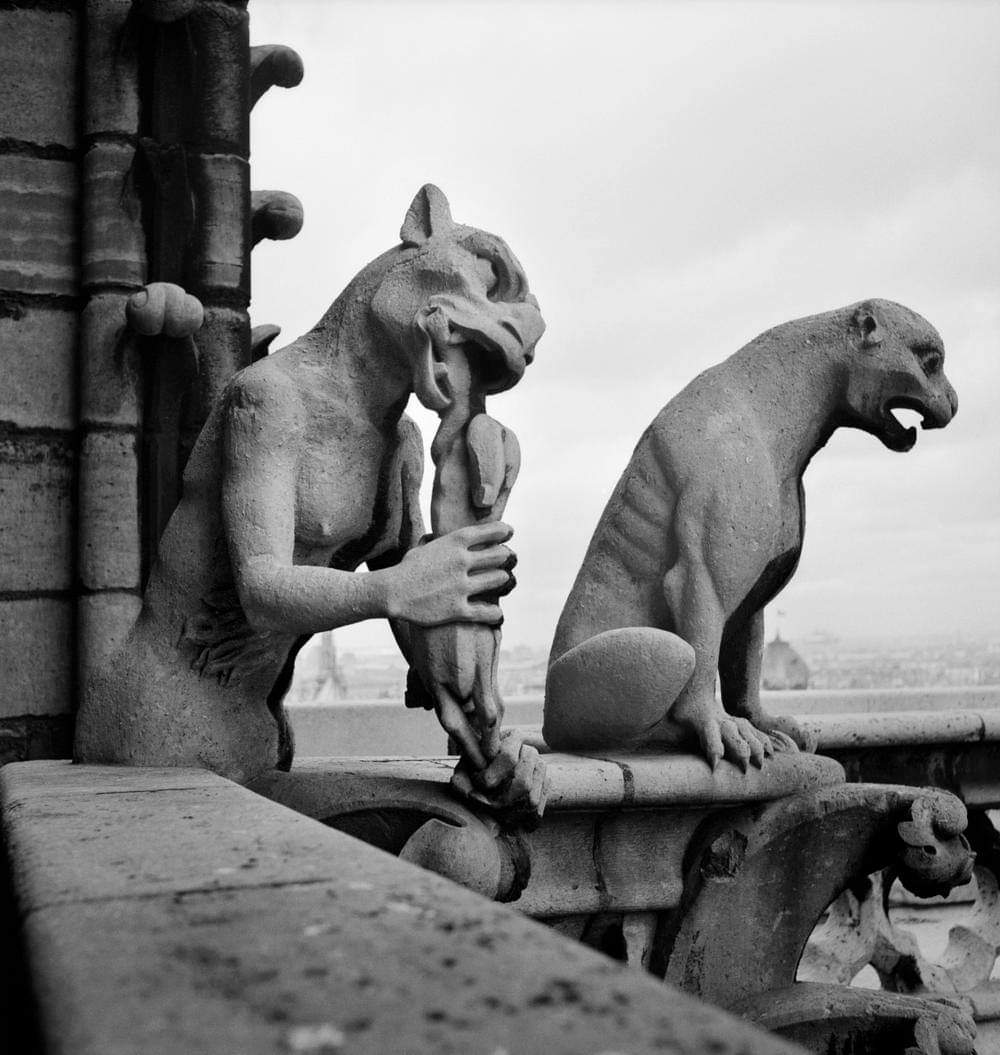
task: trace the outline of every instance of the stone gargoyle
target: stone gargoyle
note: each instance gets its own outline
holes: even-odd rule
[[[943,372],[944,351],[940,336],[926,320],[900,304],[872,300],[771,328],[720,364],[702,373],[662,409],[642,436],[601,517],[557,627],[549,659],[543,736],[553,750],[695,744],[713,767],[723,757],[743,767],[760,764],[775,750],[808,746],[805,736],[793,718],[769,716],[761,707],[759,692],[764,606],[786,585],[797,567],[804,531],[803,472],[839,426],[869,431],[892,451],[909,451],[917,436],[892,414],[897,407],[918,411],[924,428],[945,427],[957,411],[957,395]],[[714,691],[718,673],[722,702]]]
[[[243,783],[292,762],[292,740],[282,705],[298,649],[310,634],[371,618],[388,617],[404,653],[411,656],[418,631],[443,625],[467,624],[495,644],[501,613],[497,598],[512,585],[511,529],[498,519],[511,479],[503,426],[486,417],[470,430],[467,418],[450,426],[472,450],[447,462],[453,478],[471,463],[483,467],[472,503],[477,516],[438,516],[448,524],[436,538],[426,539],[418,502],[424,451],[417,427],[403,412],[411,393],[443,417],[457,399],[452,387],[464,386],[464,410],[482,411],[483,395],[507,389],[520,378],[545,327],[522,268],[501,238],[452,221],[445,196],[430,184],[417,193],[401,229],[402,244],[381,255],[356,276],[311,332],[235,375],[203,428],[185,469],[182,499],[164,531],[138,619],[121,649],[96,673],[78,718],[74,756],[80,761],[146,765],[201,765]],[[513,737],[500,744],[496,700],[467,700],[428,684],[425,692],[445,729],[465,752],[465,782],[484,772],[478,795],[530,795],[537,810],[543,778],[536,751]],[[419,668],[425,677],[437,676],[444,659],[422,639]]]

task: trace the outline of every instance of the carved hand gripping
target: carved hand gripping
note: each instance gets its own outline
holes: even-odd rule
[[[496,683],[501,636],[499,627],[473,623],[453,623],[411,630],[411,662],[432,698],[442,723],[464,752],[452,782],[466,797],[540,818],[546,793],[545,767],[535,749],[523,743],[514,731],[500,732],[504,706]],[[471,524],[500,520],[520,465],[520,450],[515,434],[485,413],[485,383],[461,345],[448,346],[438,367],[439,379],[445,382],[453,401],[440,413],[441,423],[431,448],[436,470],[431,509],[432,530],[435,537]],[[514,587],[512,552],[503,571],[482,572],[473,564],[469,574],[483,579],[482,599],[494,602]]]

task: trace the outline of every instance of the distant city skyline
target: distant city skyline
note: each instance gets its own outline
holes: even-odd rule
[[[261,246],[255,251],[253,321],[282,324],[280,344],[308,330],[360,266],[393,243],[408,202],[422,182],[436,181],[450,198],[455,219],[502,234],[523,262],[549,325],[535,361],[519,387],[491,401],[490,411],[517,431],[525,455],[508,511],[520,560],[518,589],[506,602],[505,645],[547,643],[602,507],[647,421],[686,382],[772,324],[873,296],[897,299],[925,315],[943,334],[961,411],[947,431],[921,434],[914,452],[899,457],[862,433],[839,433],[806,474],[808,529],[800,570],[780,599],[786,636],[1000,631],[1000,489],[996,486],[1000,423],[992,402],[1000,386],[1000,65],[1000,6],[972,3],[590,3],[314,3],[255,4],[251,22],[254,43],[282,40],[303,53],[307,77],[293,93],[270,92],[253,112],[253,185],[293,191],[305,202],[306,227],[294,242]],[[341,647],[391,641],[383,624],[341,629]],[[418,407],[415,414],[428,442],[437,422]]]
[[[807,663],[807,685],[763,684],[762,688],[783,689],[802,687],[817,692],[836,690],[917,690],[964,689],[1000,686],[1000,636],[970,639],[957,636],[925,636],[897,638],[802,638],[787,643]],[[406,663],[393,644],[342,648],[340,631],[333,634],[337,642],[336,661],[329,645],[329,635],[319,635],[300,653],[295,680],[286,702],[292,705],[319,705],[370,700],[401,701],[406,677]],[[542,700],[548,652],[547,645],[520,646],[502,650],[499,676],[501,692],[507,700]]]

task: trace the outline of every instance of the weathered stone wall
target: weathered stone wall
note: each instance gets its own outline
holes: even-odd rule
[[[287,48],[249,49],[246,0],[208,0],[177,4],[115,0],[0,0],[0,762],[67,755],[71,748],[72,718],[93,666],[118,646],[141,608],[141,588],[163,526],[176,503],[183,461],[212,402],[232,372],[251,361],[248,307],[251,230],[248,115],[252,101],[274,84],[290,86],[302,79],[301,60]],[[126,300],[149,281],[177,282],[194,291],[205,305],[197,383],[181,375],[177,343],[127,330]],[[262,191],[254,205],[254,239],[292,237],[301,224],[301,206],[291,196]]]
[[[0,761],[67,753],[75,679],[77,578],[74,536],[78,455],[77,350],[81,308],[80,215],[82,10],[75,2],[0,4],[0,409]]]

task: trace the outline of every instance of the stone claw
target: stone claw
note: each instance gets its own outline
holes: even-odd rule
[[[500,749],[487,766],[477,770],[464,757],[457,766],[451,781],[453,789],[466,798],[498,812],[523,816],[534,825],[542,817],[550,785],[550,779],[543,760],[535,748],[523,742],[519,734],[512,730],[507,730],[501,736]]]

